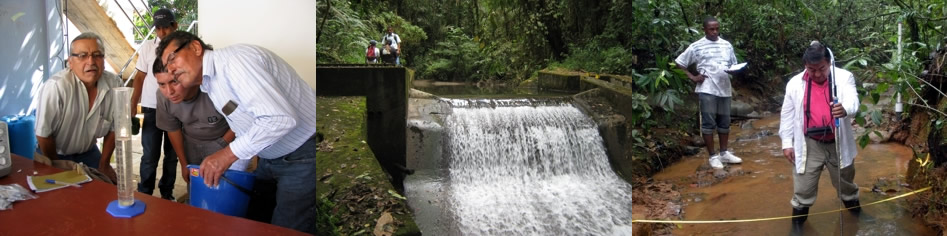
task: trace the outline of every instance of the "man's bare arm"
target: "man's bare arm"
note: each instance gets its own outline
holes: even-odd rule
[[[58,160],[58,155],[56,149],[55,136],[46,137],[36,136],[40,150],[41,150],[43,155],[48,157],[51,160]]]

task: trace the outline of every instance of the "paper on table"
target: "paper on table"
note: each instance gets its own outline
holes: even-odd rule
[[[744,63],[736,64],[729,67],[726,71],[731,71],[729,72],[738,71],[744,68],[747,64],[745,61]]]
[[[46,179],[51,179],[60,182],[74,184],[80,184],[90,182],[91,178],[80,168],[80,169],[64,171],[56,174],[37,176],[27,176],[28,183],[31,189],[39,193],[58,189],[71,186],[68,185],[46,183]]]

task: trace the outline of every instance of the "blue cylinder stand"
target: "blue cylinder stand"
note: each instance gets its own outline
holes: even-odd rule
[[[119,218],[130,218],[142,214],[145,210],[146,204],[140,200],[136,199],[134,203],[131,206],[123,207],[120,205],[118,200],[115,200],[109,203],[106,210],[109,213],[114,217]]]

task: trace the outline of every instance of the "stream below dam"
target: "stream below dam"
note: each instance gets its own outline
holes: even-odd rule
[[[790,201],[793,192],[792,165],[783,156],[778,132],[779,126],[779,116],[775,116],[731,126],[730,149],[743,160],[743,164],[731,164],[722,170],[709,169],[706,149],[673,164],[654,176],[654,181],[664,181],[676,184],[682,196],[684,220],[736,220],[790,216],[792,211]],[[861,217],[856,217],[847,212],[809,216],[804,227],[804,235],[931,235],[936,234],[918,219],[912,218],[906,203],[911,197],[899,199],[869,206],[865,205],[916,190],[921,186],[909,186],[902,181],[913,153],[909,147],[896,144],[871,144],[859,150],[855,160],[855,183],[859,187],[862,210]],[[790,219],[782,219],[746,223],[682,224],[671,232],[675,235],[790,235]],[[823,170],[818,189],[817,200],[810,210],[810,214],[839,209],[840,202],[827,170]]]

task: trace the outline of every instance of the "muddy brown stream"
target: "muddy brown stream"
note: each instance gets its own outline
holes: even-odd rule
[[[778,134],[779,116],[754,121],[750,125],[740,125],[734,123],[730,137],[730,149],[744,160],[742,164],[730,165],[723,170],[715,171],[708,169],[706,149],[702,148],[701,152],[674,164],[654,176],[655,181],[666,181],[678,185],[682,195],[684,220],[728,220],[778,217],[791,215],[790,200],[792,196],[792,166],[782,155]],[[909,197],[864,207],[861,217],[856,217],[847,212],[810,216],[805,224],[804,235],[931,235],[935,233],[909,214],[906,202],[917,198]],[[855,162],[855,183],[860,187],[860,204],[864,205],[918,189],[902,183],[912,154],[911,148],[895,144],[871,144],[859,150]],[[671,232],[675,235],[790,235],[790,219],[744,223],[696,224],[681,224]],[[817,200],[809,213],[817,213],[838,209],[840,204],[828,172],[823,170],[820,180]],[[874,186],[880,187],[873,191]]]

